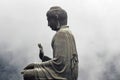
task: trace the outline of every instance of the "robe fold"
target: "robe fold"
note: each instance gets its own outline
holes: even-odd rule
[[[55,80],[77,80],[78,74],[78,57],[76,47],[75,41],[73,36],[68,27],[69,26],[62,26],[60,30],[56,32],[55,36],[53,38],[51,45],[52,45],[53,53],[53,59],[49,60],[50,61],[42,62],[40,65],[39,63],[34,66],[35,70],[35,72],[34,70],[36,80],[52,80],[50,79]]]

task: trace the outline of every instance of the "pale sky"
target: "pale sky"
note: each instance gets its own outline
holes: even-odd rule
[[[77,49],[79,56],[79,63],[80,71],[88,70],[90,72],[84,74],[88,74],[88,76],[89,80],[99,80],[98,77],[94,77],[92,76],[97,74],[95,73],[102,73],[101,71],[103,70],[102,66],[104,66],[104,63],[102,63],[103,57],[105,62],[109,61],[113,56],[120,55],[120,5],[120,1],[118,0],[0,0],[0,48],[2,52],[0,54],[6,58],[8,54],[12,56],[10,63],[21,67],[20,68],[19,70],[29,63],[33,62],[40,61],[38,56],[39,50],[37,46],[38,43],[41,43],[43,46],[45,54],[51,57],[52,57],[52,53],[51,42],[53,36],[54,36],[55,32],[50,29],[47,25],[47,21],[46,14],[50,7],[55,6],[59,6],[66,10],[68,14],[68,26],[69,24],[71,30],[75,37]],[[92,66],[92,69],[87,69]],[[84,78],[84,80],[88,80],[86,77],[86,79]],[[92,73],[94,75],[91,75],[89,74]],[[26,60],[27,61],[22,61],[22,60]],[[100,59],[98,57],[99,55]]]

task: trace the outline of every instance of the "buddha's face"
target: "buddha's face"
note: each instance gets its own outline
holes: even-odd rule
[[[58,20],[56,18],[52,17],[47,17],[48,23],[48,27],[49,25],[51,29],[55,31],[59,30],[58,29],[57,27],[58,25]]]

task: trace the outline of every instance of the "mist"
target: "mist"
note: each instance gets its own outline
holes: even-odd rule
[[[79,57],[79,75],[78,80],[120,80],[120,73],[119,69],[120,65],[120,31],[120,22],[119,24],[120,18],[120,1],[118,0],[75,0],[73,1],[67,0],[17,0],[1,0],[0,3],[0,57],[0,80],[23,80],[21,75],[20,73],[27,64],[34,62],[41,62],[38,55],[39,55],[39,49],[37,45],[40,42],[43,46],[45,54],[51,57],[52,59],[52,53],[51,42],[53,35],[54,37],[55,32],[50,29],[47,25],[47,22],[46,13],[52,5],[53,6],[59,6],[66,10],[68,14],[68,24],[75,38],[77,49]]]

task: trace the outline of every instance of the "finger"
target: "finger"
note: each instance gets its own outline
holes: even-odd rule
[[[42,45],[40,43],[38,44],[39,48],[42,48]]]
[[[41,45],[39,42],[38,44],[39,48]]]

